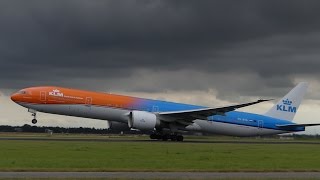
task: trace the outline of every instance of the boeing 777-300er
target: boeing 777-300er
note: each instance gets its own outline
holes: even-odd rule
[[[215,108],[148,99],[111,94],[85,91],[52,86],[38,87],[34,87],[23,89],[12,95],[11,99],[18,104],[28,109],[34,118],[32,121],[33,124],[37,123],[36,116],[36,112],[41,112],[103,120],[107,120],[111,128],[120,130],[133,129],[152,131],[150,138],[166,140],[170,139],[174,141],[183,141],[182,133],[186,131],[192,131],[235,136],[255,136],[279,134],[284,133],[304,131],[306,126],[314,126],[319,124],[297,124],[292,122],[307,89],[308,84],[303,82],[299,84],[293,89],[268,111],[264,115],[233,111],[237,109],[256,104],[268,100],[259,100],[254,102]]]

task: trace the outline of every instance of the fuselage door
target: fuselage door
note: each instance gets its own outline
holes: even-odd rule
[[[152,112],[156,112],[155,113],[159,112],[159,107],[157,106],[153,106]]]
[[[45,91],[41,91],[40,94],[40,101],[41,101],[45,102],[46,100],[46,92]]]
[[[92,104],[92,98],[90,97],[86,97],[86,106],[91,106]]]
[[[263,120],[258,120],[258,128],[261,129],[263,128]]]

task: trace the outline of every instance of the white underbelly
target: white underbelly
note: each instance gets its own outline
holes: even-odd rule
[[[196,120],[195,123],[200,127],[200,131],[208,133],[225,135],[232,136],[251,136],[270,135],[277,134],[286,133],[286,131],[276,130],[275,129],[261,128],[250,126],[234,124],[229,123],[225,123],[213,121]]]
[[[63,115],[80,117],[97,119],[104,120],[115,121],[127,123],[128,121],[130,111],[129,110],[113,108],[108,107],[96,106],[90,105],[92,106],[84,105],[63,105],[41,104],[20,104],[23,106],[27,108],[33,109],[40,112]]]

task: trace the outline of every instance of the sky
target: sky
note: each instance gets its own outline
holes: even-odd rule
[[[215,107],[246,102],[262,98],[279,98],[283,96],[300,81],[310,82],[309,90],[294,121],[300,123],[320,123],[320,83],[319,79],[320,55],[320,2],[315,0],[302,1],[298,0],[260,0],[240,1],[228,0],[220,1],[204,0],[200,1],[192,0],[136,0],[67,0],[63,1],[49,0],[44,1],[40,0],[2,0],[0,4],[0,92],[0,125],[16,125],[31,124],[31,115],[10,100],[10,94],[22,88],[33,86],[54,85],[95,91],[108,92]],[[104,128],[108,125],[104,121],[75,118],[39,113],[38,120],[40,126],[47,125],[70,127],[93,127]],[[262,114],[272,107],[273,102],[267,102],[240,110]],[[305,133],[314,134],[320,133],[320,127],[311,127]]]

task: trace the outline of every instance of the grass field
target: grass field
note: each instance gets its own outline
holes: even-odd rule
[[[320,171],[320,145],[312,144],[257,144],[217,143],[187,143],[165,142],[115,142],[109,141],[103,142],[77,141],[22,141],[0,140],[0,171]]]

